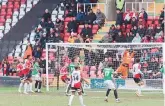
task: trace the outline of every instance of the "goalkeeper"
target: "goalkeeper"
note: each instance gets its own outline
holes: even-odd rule
[[[129,65],[131,62],[132,58],[134,58],[134,52],[129,50],[126,50],[123,55],[122,62],[118,68],[117,69],[115,73],[116,74],[121,74],[122,75],[121,78],[126,79],[128,76]]]
[[[36,61],[33,66],[32,75],[34,78],[36,82],[35,83],[35,92],[36,92],[40,93],[41,91],[42,80],[41,79],[41,73],[39,63],[40,62]]]
[[[160,75],[161,74],[165,75],[165,67],[162,66],[162,67],[158,73],[152,75],[155,76],[153,77]]]

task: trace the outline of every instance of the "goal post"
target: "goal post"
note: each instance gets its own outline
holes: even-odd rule
[[[46,90],[49,91],[50,83],[49,75],[51,68],[50,70],[49,62],[53,60],[54,67],[57,74],[56,75],[56,80],[57,82],[55,86],[59,89],[60,85],[59,83],[61,71],[60,73],[61,66],[65,64],[64,59],[65,58],[66,58],[71,61],[73,57],[78,56],[81,58],[81,62],[83,62],[83,71],[88,79],[93,79],[96,81],[95,79],[101,79],[103,78],[99,76],[99,66],[101,62],[105,61],[104,59],[106,58],[114,64],[114,68],[116,71],[116,69],[120,64],[122,60],[122,54],[125,50],[129,50],[130,52],[135,51],[135,56],[132,60],[132,64],[130,64],[130,67],[132,67],[133,62],[135,58],[140,58],[144,65],[146,61],[149,67],[147,68],[147,72],[151,72],[149,73],[151,74],[156,71],[159,71],[162,63],[165,68],[165,44],[161,43],[46,43],[46,47],[45,51],[46,55]],[[164,95],[165,93],[165,83],[161,76],[158,76],[161,78],[157,79],[145,79],[147,85],[144,90],[158,90],[163,89]],[[129,77],[124,88],[125,89],[135,89],[134,87],[132,88],[131,82],[128,81],[130,81],[132,77]],[[154,63],[154,61],[160,61],[156,64],[160,66],[152,66],[152,63]],[[144,58],[143,60],[143,56],[146,52],[146,55],[148,52],[149,56]],[[161,86],[157,87],[155,83],[159,82]],[[88,72],[84,69],[88,66]],[[93,75],[92,71],[93,72],[98,74],[97,75]],[[165,79],[164,73],[163,75],[163,79]]]

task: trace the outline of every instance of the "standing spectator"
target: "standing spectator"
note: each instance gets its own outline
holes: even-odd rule
[[[42,18],[40,22],[40,24],[42,27],[43,28],[44,28],[46,27],[46,23],[44,18]]]
[[[97,9],[96,16],[96,20],[92,23],[97,24],[100,26],[103,24],[104,24],[106,18],[104,14],[104,13],[101,12],[100,9]]]
[[[82,37],[85,43],[86,38],[88,37],[92,39],[93,39],[93,36],[92,29],[88,27],[88,24],[86,23],[84,28],[82,30],[80,34]]]
[[[134,38],[133,37],[132,43],[141,43],[141,38],[138,32]]]
[[[78,14],[77,12],[76,20],[78,23],[83,24],[85,16],[85,14],[80,8]]]
[[[96,19],[96,14],[92,12],[94,11],[91,9],[90,10],[86,16],[85,21],[89,23],[89,24],[93,24],[93,23]]]
[[[130,9],[126,9],[128,10],[124,13],[126,14],[124,18],[124,21],[126,25],[131,23],[131,14]]]
[[[47,30],[50,30],[50,28],[54,28],[54,23],[50,20],[48,20],[48,23],[46,25]]]
[[[139,12],[139,17],[142,17],[147,23],[148,17],[148,15],[144,8],[142,8],[140,14]]]
[[[48,9],[46,9],[45,12],[42,17],[43,17],[45,22],[49,22],[47,21],[51,19],[51,14],[50,14]]]
[[[109,28],[109,33],[107,34],[111,35],[113,39],[115,39],[116,29],[115,30],[115,25],[111,25],[110,30]]]
[[[125,0],[116,0],[115,5],[116,5],[116,9],[120,11],[122,11],[124,7],[125,3]]]
[[[159,26],[161,25],[157,25],[156,29],[155,30],[155,39],[157,39],[163,36],[163,32],[161,27]]]
[[[123,20],[123,12],[122,12],[119,10],[117,10],[117,16],[116,21],[116,25],[122,25],[124,21]]]
[[[159,18],[160,23],[161,25],[164,19],[165,9],[165,8],[163,8],[163,10],[160,15]]]

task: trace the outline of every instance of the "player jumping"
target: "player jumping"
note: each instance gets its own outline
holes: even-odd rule
[[[81,72],[80,71],[80,67],[79,66],[75,66],[75,70],[72,72],[71,77],[71,87],[72,93],[69,99],[69,101],[68,106],[71,106],[73,98],[74,98],[76,91],[78,92],[80,102],[81,106],[85,106],[83,100],[81,87],[82,83],[81,85],[81,80],[83,80],[87,83],[88,83],[82,76]]]
[[[117,74],[121,74],[122,75],[121,78],[126,79],[128,76],[129,64],[130,64],[132,59],[134,56],[134,52],[130,52],[129,50],[126,50],[123,55],[122,62],[120,65],[117,69],[115,73]]]
[[[105,101],[108,102],[108,98],[109,94],[112,89],[114,90],[114,94],[116,101],[116,102],[120,102],[118,98],[118,95],[117,90],[115,86],[115,84],[113,78],[114,70],[113,70],[111,65],[109,63],[108,66],[107,66],[103,69],[104,77],[104,82],[107,87],[107,89]]]
[[[137,96],[142,96],[141,91],[141,86],[145,84],[144,83],[142,80],[143,73],[141,72],[141,68],[140,59],[137,59],[135,64],[133,66],[133,78],[135,82],[139,87],[137,92],[136,93]]]

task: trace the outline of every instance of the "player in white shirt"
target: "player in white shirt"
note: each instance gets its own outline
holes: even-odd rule
[[[135,82],[139,87],[137,93],[136,91],[137,96],[142,96],[141,91],[141,86],[145,84],[144,83],[142,80],[143,73],[141,72],[141,68],[140,59],[136,59],[136,62],[133,66],[133,78]]]
[[[68,106],[71,106],[73,98],[74,98],[76,91],[78,92],[80,102],[81,106],[85,106],[83,101],[82,92],[81,87],[82,89],[81,84],[82,86],[81,81],[83,80],[87,83],[89,84],[88,81],[87,81],[83,78],[81,73],[80,68],[79,66],[75,66],[75,70],[72,72],[71,77],[71,89],[72,93],[69,100]]]

